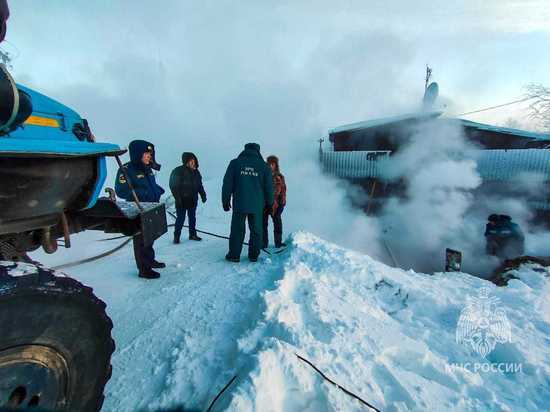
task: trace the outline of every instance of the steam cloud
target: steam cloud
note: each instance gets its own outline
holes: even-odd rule
[[[166,1],[160,5],[142,2],[137,8],[131,3],[51,6],[55,19],[39,17],[21,2],[14,2],[9,39],[18,42],[23,56],[13,64],[17,79],[77,109],[89,121],[98,140],[126,144],[135,137],[153,140],[164,168],[157,177],[166,186],[170,170],[179,164],[182,151],[193,151],[198,155],[204,179],[219,193],[209,193],[209,202],[218,202],[221,179],[226,166],[248,140],[261,143],[263,155],[278,154],[289,187],[288,206],[285,212],[285,232],[307,229],[333,241],[364,251],[391,263],[380,239],[386,239],[395,249],[412,248],[401,255],[402,265],[428,267],[432,261],[441,269],[444,246],[464,250],[467,264],[470,251],[482,250],[485,213],[476,215],[471,192],[480,184],[472,159],[456,160],[450,153],[467,148],[458,130],[449,129],[418,130],[411,146],[396,157],[397,173],[410,178],[410,197],[405,203],[394,199],[380,219],[369,218],[349,206],[350,187],[344,182],[323,177],[316,161],[317,141],[332,126],[415,110],[422,92],[422,74],[427,55],[442,56],[446,64],[456,58],[456,46],[464,45],[463,33],[449,32],[446,24],[434,26],[426,40],[422,30],[386,19],[387,2],[366,6],[358,1],[346,11],[320,4],[313,10],[300,4],[282,2],[278,7],[252,2],[237,7],[233,2],[192,2]],[[478,13],[474,7],[465,18],[469,38],[482,37],[488,22],[478,20],[489,13]],[[45,38],[44,43],[55,44],[63,58],[24,48],[23,42],[36,46],[33,36],[39,30]],[[455,87],[478,98],[482,90],[462,90],[472,83],[467,73],[454,79]],[[500,212],[511,210],[515,219],[528,219],[521,205],[510,201]],[[416,4],[407,11],[420,20],[432,6]],[[444,45],[444,49],[428,50],[419,44]],[[475,54],[478,46],[471,41],[464,49]],[[113,181],[116,165],[110,164],[108,183]],[[44,57],[39,67],[35,64],[35,53]],[[503,10],[502,2],[495,2],[495,10]],[[492,61],[484,48],[484,61]],[[528,238],[528,247],[539,242]],[[399,13],[406,11],[403,5],[398,6]]]

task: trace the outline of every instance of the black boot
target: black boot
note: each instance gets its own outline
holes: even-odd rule
[[[189,240],[198,241],[202,241],[202,238],[201,238],[195,234],[189,236]]]
[[[166,267],[166,264],[162,262],[159,262],[155,260],[154,259],[150,267],[157,269],[161,269]]]
[[[178,235],[174,235],[174,238],[173,243],[175,244],[179,244],[180,242],[180,236]]]
[[[143,269],[145,270],[140,270],[139,275],[140,278],[151,279],[156,279],[160,277],[160,273],[155,271],[152,269]]]
[[[240,258],[238,257],[233,257],[228,254],[225,257],[226,260],[234,263],[238,263],[240,262]]]

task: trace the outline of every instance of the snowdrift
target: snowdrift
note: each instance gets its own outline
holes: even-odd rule
[[[312,368],[297,359],[295,354],[303,355],[339,384],[384,411],[426,410],[542,410],[550,403],[549,308],[549,271],[529,266],[518,277],[528,278],[529,282],[514,279],[507,288],[499,288],[484,280],[463,273],[443,273],[432,276],[390,268],[367,257],[329,244],[307,233],[298,233],[293,237],[292,248],[283,265],[284,274],[274,289],[263,294],[265,308],[262,317],[252,329],[238,340],[241,357],[249,357],[239,383],[232,388],[224,406],[230,410],[295,411],[366,410],[364,406],[321,378]],[[487,288],[490,295],[499,299],[500,308],[506,312],[511,328],[511,341],[498,345],[484,359],[470,346],[456,342],[457,323],[469,297],[476,297],[482,288]]]
[[[369,409],[322,378],[316,371],[296,357],[296,353],[309,360],[328,377],[382,411],[434,410],[499,411],[545,410],[550,402],[550,269],[531,264],[514,271],[507,287],[498,287],[487,281],[462,273],[422,274],[388,267],[367,256],[341,248],[303,231],[293,235],[287,250],[279,255],[262,255],[259,263],[230,264],[223,259],[227,246],[226,241],[213,238],[173,245],[168,234],[155,243],[159,259],[168,263],[159,280],[147,282],[137,278],[130,246],[98,263],[84,265],[69,269],[70,275],[94,287],[95,292],[107,302],[117,348],[112,359],[113,375],[107,387],[104,411],[158,411],[173,408],[204,411],[232,376],[238,376],[217,401],[212,411],[363,411]],[[474,308],[480,322],[499,308],[508,320],[509,339],[498,341],[484,358],[471,343],[457,343],[457,327],[466,307]],[[75,239],[73,253],[79,248],[106,247],[102,242],[92,243],[86,236]],[[492,299],[493,307],[471,306],[479,301],[482,290]],[[52,266],[75,257],[58,254],[50,256]]]

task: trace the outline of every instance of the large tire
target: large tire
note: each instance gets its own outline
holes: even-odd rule
[[[111,376],[110,358],[114,349],[114,342],[111,337],[112,323],[105,311],[105,304],[92,293],[92,289],[68,277],[56,276],[54,272],[29,263],[0,262],[0,408],[27,408],[34,405],[41,410],[64,411],[97,411],[101,409],[105,384]]]

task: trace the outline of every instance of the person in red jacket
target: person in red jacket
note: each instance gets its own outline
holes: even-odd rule
[[[278,249],[279,248],[287,245],[282,242],[283,225],[282,222],[282,214],[286,204],[286,185],[284,176],[280,173],[279,160],[276,156],[272,155],[267,158],[267,162],[272,171],[272,175],[274,192],[274,202],[272,210],[267,210],[264,212],[263,223],[263,248],[267,248],[269,243],[268,226],[269,216],[271,216],[273,221],[275,245]]]
[[[1,43],[4,39],[6,34],[7,27],[6,23],[9,17],[9,10],[7,2],[7,0],[0,0],[0,41]]]

